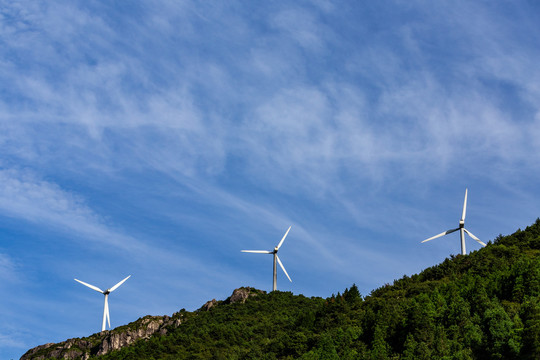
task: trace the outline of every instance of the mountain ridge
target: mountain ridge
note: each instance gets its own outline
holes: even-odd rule
[[[32,359],[41,360],[50,358],[75,359],[88,359],[92,356],[101,356],[113,351],[132,344],[137,341],[143,339],[147,339],[155,334],[162,336],[168,333],[171,328],[177,328],[182,322],[182,317],[186,310],[181,310],[169,316],[167,315],[159,316],[147,315],[136,320],[126,325],[123,325],[111,330],[102,331],[83,338],[72,338],[59,343],[49,343],[37,346],[27,351],[20,359],[23,360]],[[222,301],[218,301],[215,299],[208,301],[196,311],[208,311],[213,307],[219,304],[226,304],[243,303],[251,296],[255,296],[260,293],[265,293],[264,291],[255,289],[250,287],[242,287],[234,290],[230,297]]]
[[[195,312],[181,311],[170,317],[144,317],[134,322],[110,331],[97,338],[71,339],[58,344],[48,344],[29,350],[21,359],[74,358],[133,359],[211,358],[244,359],[337,359],[341,358],[390,359],[500,359],[507,358],[540,359],[540,219],[530,226],[507,236],[500,235],[484,248],[465,255],[451,256],[440,263],[411,276],[405,276],[374,290],[363,298],[355,285],[325,299],[277,291],[269,293],[251,288],[239,288],[225,301],[210,300]],[[81,349],[81,341],[91,342],[92,346]],[[110,334],[122,334],[119,339],[113,341]],[[151,333],[145,330],[152,322]]]

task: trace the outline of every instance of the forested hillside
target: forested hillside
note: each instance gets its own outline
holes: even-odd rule
[[[106,359],[366,359],[540,359],[540,219],[532,225],[509,236],[499,236],[485,248],[465,256],[453,256],[442,263],[410,277],[405,277],[375,290],[368,296],[362,297],[355,285],[326,299],[306,297],[285,292],[267,293],[251,290],[253,294],[244,303],[218,302],[194,312],[180,311],[181,322],[169,326],[166,331],[100,357]]]

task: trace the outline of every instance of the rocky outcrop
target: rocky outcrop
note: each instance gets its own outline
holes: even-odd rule
[[[152,317],[148,316],[142,319],[141,324],[142,326],[136,329],[122,332],[112,332],[105,337],[99,346],[96,355],[103,355],[109,352],[129,345],[138,340],[148,338],[156,333],[163,334],[167,333],[166,327],[171,325],[170,318],[168,316],[160,317]],[[164,330],[161,332],[158,330]]]
[[[216,300],[217,299],[213,299],[207,302],[202,306],[200,310],[207,311],[208,311],[218,303]]]
[[[109,331],[103,331],[82,339],[77,338],[73,339],[69,339],[61,343],[50,343],[38,346],[27,351],[21,358],[21,360],[41,360],[53,358],[54,359],[81,359],[86,360],[93,356],[99,356],[132,344],[137,341],[147,339],[153,336],[162,336],[175,329],[181,325],[185,313],[182,311],[176,313],[171,316],[146,316],[136,321]],[[244,303],[250,297],[263,292],[250,287],[243,287],[233,291],[232,295],[224,301],[217,301],[213,299],[202,306],[198,311],[208,311],[212,308],[221,304]]]
[[[181,313],[175,313],[172,317],[168,316],[146,316],[134,322],[110,331],[104,331],[83,339],[69,339],[64,342],[56,344],[52,343],[41,345],[30,350],[21,357],[21,360],[33,359],[36,360],[42,360],[51,358],[58,359],[81,359],[86,360],[95,355],[103,355],[131,344],[142,339],[147,339],[154,335],[165,335],[171,327],[176,329],[182,322],[182,317]]]
[[[264,292],[251,287],[240,287],[242,288],[235,289],[232,294],[225,302],[228,303],[245,303],[248,298]]]

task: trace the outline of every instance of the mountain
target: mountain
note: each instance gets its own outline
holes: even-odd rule
[[[46,359],[50,358],[87,359],[98,357],[102,359],[540,359],[540,218],[534,224],[509,236],[499,236],[485,248],[466,255],[452,256],[441,263],[412,276],[407,276],[372,291],[369,296],[362,297],[355,285],[325,299],[277,291],[269,293],[250,288],[236,289],[232,296],[223,301],[211,300],[194,313],[182,310],[169,317],[147,316],[127,325],[80,339],[71,339],[59,344],[48,344],[29,350],[21,359]]]

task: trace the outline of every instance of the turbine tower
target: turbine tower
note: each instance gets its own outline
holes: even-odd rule
[[[277,254],[278,250],[282,245],[290,230],[292,226],[290,226],[283,237],[279,243],[274,249],[273,251],[257,250],[241,250],[241,252],[256,253],[269,254],[273,254],[273,291],[277,290],[277,264],[278,262],[288,279],[292,282],[291,278],[289,276]]]
[[[465,237],[465,232],[472,238],[483,246],[485,247],[487,245],[479,239],[464,227],[465,218],[466,214],[467,196],[467,189],[466,189],[463,207],[462,216],[459,222],[459,228],[449,230],[444,232],[422,241],[422,243],[435,239],[454,232],[460,230],[461,246],[461,254],[466,256]]]
[[[76,281],[94,290],[103,294],[104,294],[105,298],[104,303],[104,309],[103,316],[102,327],[101,331],[104,331],[106,328],[106,319],[110,328],[111,327],[110,323],[110,319],[108,303],[108,295],[113,291],[116,289],[126,281],[131,275],[130,275],[112,287],[104,291],[97,287],[84,282],[77,279],[73,279]]]

